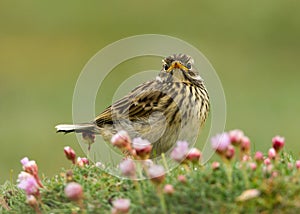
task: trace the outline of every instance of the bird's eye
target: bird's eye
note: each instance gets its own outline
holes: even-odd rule
[[[187,63],[186,66],[186,68],[191,69],[192,67],[191,63]]]
[[[165,70],[168,70],[169,68],[168,64],[165,64],[164,67]]]

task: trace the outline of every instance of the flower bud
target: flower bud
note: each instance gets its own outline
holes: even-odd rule
[[[261,163],[264,159],[263,153],[259,151],[257,151],[254,156],[254,160],[259,163]]]
[[[270,165],[271,163],[271,162],[270,158],[266,158],[264,161],[265,166],[266,165]]]
[[[276,151],[277,152],[281,150],[284,146],[285,142],[285,138],[280,136],[275,136],[272,140],[273,147]]]
[[[166,194],[172,195],[175,191],[173,186],[170,184],[166,184],[164,187],[163,192]]]
[[[76,162],[76,154],[75,152],[71,147],[67,146],[65,148],[64,146],[64,151],[65,155],[69,161],[70,159],[74,165]]]
[[[186,175],[178,175],[177,180],[182,183],[186,183],[187,181],[186,177],[184,176]]]
[[[36,181],[39,186],[42,187],[43,187],[43,185],[39,178],[38,173],[38,167],[35,161],[34,160],[30,160],[26,157],[22,159],[21,162],[23,166],[23,170],[28,173],[32,175]]]
[[[251,145],[250,140],[247,136],[243,136],[241,140],[241,146],[240,144],[241,151],[248,153],[250,150],[250,143]]]
[[[164,168],[160,165],[152,165],[148,170],[149,176],[152,182],[158,184],[162,183],[164,181],[165,177],[165,172]]]
[[[257,164],[255,162],[251,162],[250,164],[249,162],[249,166],[252,171],[255,171],[257,168]]]
[[[115,214],[124,214],[129,213],[130,205],[130,200],[128,199],[117,199],[112,202],[113,207],[112,209],[112,213]]]
[[[89,160],[87,158],[83,157],[84,158],[78,157],[77,160],[77,162],[76,162],[78,166],[82,167],[89,164]]]
[[[215,170],[216,170],[220,168],[220,163],[215,161],[214,161],[211,166],[212,166],[212,169]]]
[[[200,159],[202,154],[201,155],[201,151],[196,148],[193,148],[188,152],[187,159],[188,160],[194,163],[198,163]]]
[[[172,159],[178,162],[180,162],[184,161],[187,155],[189,150],[188,145],[189,144],[185,141],[178,141],[176,147],[172,150],[171,155],[170,155]]]
[[[26,156],[25,158],[23,158],[20,162],[22,163],[23,167],[23,169],[24,171],[29,173],[35,176],[36,175],[38,174],[38,167],[35,161],[33,160],[30,161]]]
[[[231,130],[229,133],[230,140],[233,145],[239,145],[241,143],[242,139],[242,138],[244,135],[243,131],[242,131],[238,129],[234,129],[236,130]]]
[[[122,161],[119,165],[120,170],[122,175],[123,175],[130,178],[134,178],[136,174],[136,167],[134,161],[131,159],[126,159]]]
[[[229,144],[225,153],[225,157],[229,160],[230,160],[234,157],[235,153],[235,149],[230,143],[230,146]]]
[[[147,140],[145,140],[141,138],[134,138],[132,142],[132,145],[135,150],[135,153],[140,159],[145,160],[149,158],[152,148],[152,147],[151,143]]]
[[[270,148],[268,152],[268,157],[271,159],[275,159],[276,157],[276,152],[274,148]]]
[[[218,134],[215,136],[211,138],[211,145],[214,150],[218,153],[220,154],[224,154],[226,152],[227,148],[230,144],[231,143],[230,139],[229,134],[224,132],[225,133]]]
[[[73,201],[78,201],[82,199],[83,197],[83,189],[81,185],[75,182],[72,182],[68,183],[64,190],[65,194],[67,198]]]
[[[120,131],[111,138],[111,141],[112,145],[122,150],[129,151],[131,150],[131,140],[128,134],[126,133],[128,132],[121,130],[123,131]]]
[[[296,168],[299,169],[300,169],[300,160],[297,160],[295,166],[296,164]]]

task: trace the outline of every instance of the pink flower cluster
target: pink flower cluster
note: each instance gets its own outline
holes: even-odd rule
[[[140,138],[134,138],[132,141],[131,139],[127,132],[122,130],[123,131],[120,131],[111,138],[111,141],[112,145],[118,148],[125,154],[133,157],[134,159],[139,160],[145,160],[149,158],[152,149],[152,145],[151,144],[148,140]]]
[[[163,182],[165,178],[165,170],[163,166],[153,164],[153,163],[149,158],[151,153],[152,147],[151,143],[147,140],[140,138],[134,138],[132,141],[126,131],[120,131],[112,137],[111,142],[114,146],[120,149],[121,151],[129,156],[125,159],[118,165],[122,175],[132,179],[136,179],[136,164],[134,160],[142,160],[143,167],[146,171],[146,173],[151,181],[156,184],[159,184]],[[189,149],[189,144],[185,141],[178,141],[176,147],[172,150],[171,154],[171,158],[177,162],[181,163],[182,162],[189,161],[195,163],[199,163],[201,156],[201,152],[195,148]],[[130,159],[130,157],[134,159]]]
[[[137,174],[136,170],[137,168],[135,160],[140,160],[142,164],[142,168],[145,170],[147,175],[152,182],[156,184],[160,184],[164,181],[165,177],[165,172],[164,168],[160,165],[155,165],[149,158],[151,153],[152,147],[151,143],[147,140],[140,138],[134,138],[132,141],[126,131],[120,131],[112,137],[111,142],[114,146],[120,149],[121,151],[129,156],[120,163],[119,166],[120,171],[123,176],[133,179],[137,179]]]
[[[29,204],[37,210],[38,206],[36,198],[40,196],[39,189],[43,187],[42,183],[38,175],[38,167],[35,161],[34,160],[30,160],[26,157],[21,160],[21,164],[23,165],[23,170],[25,171],[21,171],[18,176],[17,183],[18,181],[18,188],[23,189],[26,193],[28,205]]]
[[[238,147],[241,155],[240,160],[247,165],[249,169],[255,171],[259,165],[263,164],[263,171],[268,174],[269,174],[273,177],[278,175],[278,172],[274,171],[274,164],[280,157],[279,155],[285,144],[285,138],[280,136],[276,136],[272,138],[272,147],[268,151],[265,156],[261,151],[256,151],[252,158],[250,155],[250,139],[244,135],[243,131],[237,129],[231,131],[218,134],[211,139],[211,144],[213,149],[222,157],[231,160],[234,156],[235,151],[235,147]],[[212,162],[212,169],[217,170],[220,166],[220,162]],[[300,160],[295,161],[295,167],[300,170]],[[288,163],[290,169],[293,167],[293,163]]]
[[[172,150],[171,154],[171,158],[177,162],[181,163],[185,163],[186,161],[190,161],[194,163],[196,163],[200,161],[201,157],[201,151],[196,148],[189,149],[189,146],[187,142],[185,141],[178,141],[176,147]]]
[[[211,139],[211,145],[212,147],[218,154],[227,159],[230,160],[234,157],[235,151],[235,147],[234,149],[233,145],[242,145],[241,140],[243,139],[242,136],[244,136],[242,132],[235,132],[236,136],[229,134],[232,132],[228,133],[224,132],[225,133],[218,134]],[[246,151],[246,146],[241,146],[241,151],[242,149]],[[249,148],[250,146],[250,141],[245,138],[249,144]]]
[[[230,160],[234,157],[235,153],[235,147],[233,146],[239,147],[241,154],[241,159],[246,158],[250,151],[250,139],[246,136],[244,135],[243,131],[237,129],[231,131],[222,133],[215,136],[211,138],[211,145],[212,147],[218,154],[227,159]]]
[[[82,167],[89,164],[89,160],[87,158],[83,157],[84,158],[79,157],[78,156],[76,160],[76,154],[75,152],[71,147],[67,146],[65,147],[64,148],[64,152],[67,159],[72,161],[72,163],[77,165],[81,167]]]

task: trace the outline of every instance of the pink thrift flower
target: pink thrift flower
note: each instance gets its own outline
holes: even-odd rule
[[[83,157],[84,158],[78,157],[77,160],[77,162],[76,162],[78,166],[82,167],[89,164],[89,160],[87,158]]]
[[[164,168],[160,165],[152,165],[148,170],[149,178],[150,176],[151,181],[157,184],[159,184],[163,182],[165,178],[165,172]]]
[[[200,150],[196,148],[193,148],[188,152],[187,159],[188,160],[194,163],[198,163],[201,157],[201,155],[202,155]]]
[[[243,155],[242,157],[242,161],[245,162],[250,161],[251,160],[251,156],[247,155]]]
[[[268,152],[268,157],[271,159],[275,159],[276,157],[276,150],[274,148],[270,148]]]
[[[127,132],[122,130],[123,131],[120,131],[111,138],[111,141],[112,145],[122,150],[129,151],[131,151],[131,140]]]
[[[185,141],[178,141],[176,146],[171,153],[171,155],[170,155],[172,159],[178,162],[182,162],[186,157],[188,153],[189,149],[188,147],[188,143]]]
[[[243,135],[244,137],[244,132],[238,129],[233,130],[229,131],[229,134],[230,140],[233,145],[237,145],[241,143],[242,139]]]
[[[226,152],[227,148],[230,144],[231,143],[230,139],[229,134],[224,132],[225,133],[218,134],[211,138],[211,144],[213,149],[220,154],[224,154],[222,153]]]
[[[170,184],[166,184],[164,187],[163,192],[166,194],[172,195],[175,191],[173,186]]]
[[[271,163],[271,162],[270,158],[266,158],[264,161],[265,166],[266,165],[270,165]]]
[[[214,161],[211,166],[212,166],[212,169],[215,170],[216,170],[220,168],[220,163],[215,161]]]
[[[17,182],[19,183],[18,186],[19,188],[24,190],[25,191],[27,195],[38,195],[39,193],[39,186],[34,176],[26,172],[22,171],[18,176],[18,178]]]
[[[84,157],[82,158],[81,158],[84,164],[87,165],[89,164],[89,162],[88,158]]]
[[[255,162],[251,162],[250,164],[249,162],[249,166],[251,170],[255,171],[257,168],[257,164]]]
[[[74,165],[76,162],[76,154],[75,152],[71,147],[67,146],[65,148],[64,146],[64,151],[65,155],[69,161],[70,159]]]
[[[30,160],[26,157],[22,159],[21,162],[23,166],[23,169],[24,171],[29,173],[35,176],[36,175],[38,174],[38,167],[35,161],[34,160]]]
[[[186,175],[178,175],[178,176],[177,180],[182,183],[186,183],[187,181],[186,177],[184,176]]]
[[[225,157],[229,160],[230,160],[234,157],[235,153],[235,148],[230,144],[229,146],[228,144],[227,150],[225,152]]]
[[[23,166],[27,164],[29,161],[28,157],[24,157],[24,158],[20,160],[22,161],[20,161]]]
[[[130,178],[134,178],[136,174],[136,167],[134,161],[131,159],[126,159],[122,161],[119,165],[120,170],[122,175],[123,175]]]
[[[275,136],[272,140],[273,147],[276,151],[277,152],[279,151],[284,147],[285,143],[285,138],[280,136]]]
[[[151,144],[148,140],[145,140],[139,137],[140,138],[134,138],[132,142],[132,145],[135,150],[135,154],[141,159],[143,160],[148,159],[152,149],[152,145]]]
[[[39,178],[38,173],[38,167],[35,161],[34,160],[30,160],[26,157],[22,159],[21,162],[23,166],[23,170],[28,173],[32,175],[33,175],[33,176],[37,182],[40,187],[44,187],[43,186]]]
[[[299,169],[300,169],[300,160],[297,160],[295,166],[296,164],[296,168]]]
[[[254,156],[254,160],[257,162],[262,162],[264,159],[263,153],[259,151],[257,151]]]
[[[248,153],[250,150],[250,140],[247,136],[243,136],[241,140],[241,146],[240,144],[241,151]]]
[[[73,201],[78,201],[82,199],[83,197],[83,189],[81,185],[75,182],[72,182],[68,183],[64,190],[65,194],[67,198]]]
[[[128,199],[117,199],[112,202],[113,207],[112,210],[112,214],[124,214],[129,213],[130,205],[130,200]]]

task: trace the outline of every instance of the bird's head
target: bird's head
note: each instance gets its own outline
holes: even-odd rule
[[[159,76],[165,79],[167,78],[168,81],[190,82],[197,81],[202,81],[201,77],[199,75],[194,68],[194,62],[193,58],[185,54],[174,54],[172,55],[167,57],[163,59],[163,67]]]

